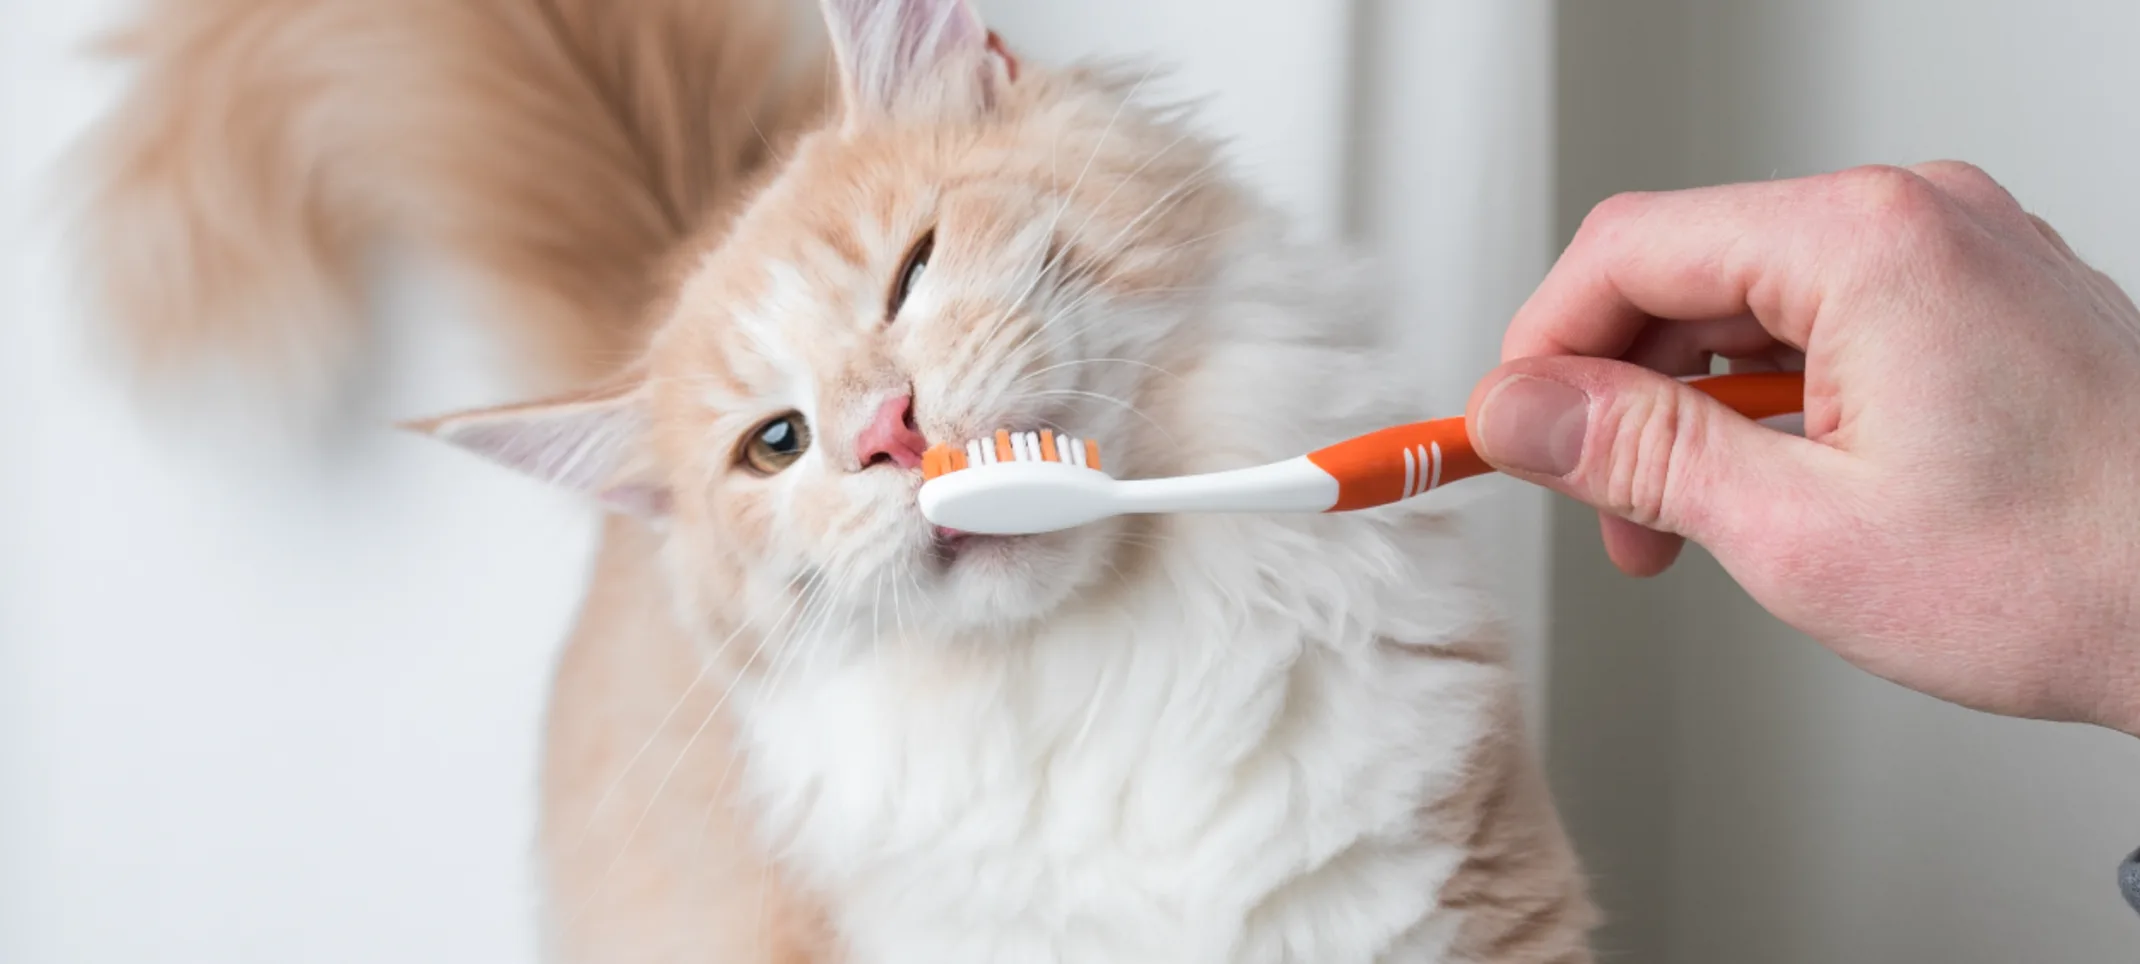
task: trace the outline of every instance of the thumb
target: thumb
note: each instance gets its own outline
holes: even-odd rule
[[[1744,548],[1748,536],[1776,530],[1763,522],[1805,500],[1820,445],[1758,425],[1707,395],[1675,379],[1623,362],[1579,356],[1519,359],[1496,370],[1474,390],[1467,419],[1474,447],[1495,468],[1553,489],[1635,525],[1693,539],[1722,556]]]

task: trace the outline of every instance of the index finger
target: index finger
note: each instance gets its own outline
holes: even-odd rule
[[[1833,260],[1837,244],[1849,245],[1865,206],[1935,202],[1936,189],[1915,174],[1896,168],[1865,168],[1821,177],[1614,197],[1595,208],[1561,258],[1513,320],[1504,338],[1503,360],[1545,355],[1620,357],[1655,320],[1708,321],[1751,315],[1776,339],[1803,351],[1822,295],[1820,268]]]

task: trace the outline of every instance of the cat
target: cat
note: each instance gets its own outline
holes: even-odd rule
[[[91,250],[147,371],[234,349],[302,379],[323,378],[353,339],[355,253],[385,235],[432,243],[495,277],[509,319],[556,378],[588,385],[537,401],[428,419],[417,429],[600,504],[607,512],[591,590],[554,680],[541,794],[546,953],[570,962],[1382,961],[1463,964],[1582,964],[1597,914],[1522,730],[1515,680],[1452,519],[1415,505],[1345,515],[1130,518],[1029,538],[981,538],[936,529],[915,508],[922,449],[1003,429],[1052,428],[1099,440],[1111,473],[1153,477],[1258,464],[1417,416],[1397,332],[1363,297],[1346,255],[1294,239],[1181,110],[1146,102],[1146,71],[1027,64],[961,0],[822,0],[820,24],[775,0],[164,0],[130,37],[143,71],[107,133]]]

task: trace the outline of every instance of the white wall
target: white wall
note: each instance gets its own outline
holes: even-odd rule
[[[108,99],[114,77],[75,56],[84,36],[115,5],[20,3],[0,11],[0,90],[5,90],[5,297],[0,466],[0,632],[0,741],[0,961],[23,962],[517,961],[532,957],[528,847],[538,704],[559,626],[575,604],[590,520],[562,500],[385,428],[393,418],[492,399],[513,391],[460,320],[450,279],[411,271],[385,287],[393,364],[344,427],[319,446],[298,442],[269,411],[144,417],[89,356],[61,248],[65,148]]]
[[[1992,719],[1918,697],[1858,673],[1761,613],[1698,553],[1660,582],[1639,586],[1608,572],[1587,514],[1557,512],[1552,715],[1555,777],[1618,922],[1608,935],[1627,961],[1737,964],[2129,961],[2140,955],[2140,923],[2115,895],[2114,867],[2140,840],[2140,741],[2099,731]],[[2131,56],[2140,7],[2123,0],[1628,0],[1562,4],[1562,230],[1611,191],[1797,175],[1865,163],[1960,157],[1983,164],[2112,276],[2140,288],[2140,183],[2130,172],[2140,149],[2140,61]]]
[[[75,57],[85,37],[124,3],[0,1],[0,266],[7,286],[0,332],[0,813],[0,962],[518,962],[531,957],[530,837],[537,719],[555,644],[579,596],[590,518],[560,498],[384,426],[392,420],[521,394],[489,354],[449,271],[405,264],[382,284],[388,335],[374,383],[324,445],[300,441],[258,398],[211,419],[188,407],[145,418],[86,353],[84,321],[65,280],[54,178],[69,168],[62,152],[109,99],[116,76]],[[1332,0],[983,0],[1005,34],[1040,57],[1146,53],[1182,65],[1165,90],[1215,95],[1206,118],[1234,139],[1243,168],[1316,237],[1365,236],[1392,255],[1394,296],[1434,355],[1421,362],[1422,415],[1453,411],[1493,355],[1499,325],[1543,269],[1550,247],[1548,0]],[[1500,529],[1481,572],[1513,593],[1519,642],[1542,638],[1543,502],[1504,486],[1483,500],[1481,520]]]

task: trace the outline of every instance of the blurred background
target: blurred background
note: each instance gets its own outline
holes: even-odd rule
[[[530,851],[536,732],[550,660],[579,595],[592,518],[567,500],[382,427],[391,421],[529,392],[483,334],[456,268],[385,256],[380,293],[386,325],[371,377],[336,424],[297,432],[273,403],[212,377],[183,407],[130,396],[102,366],[68,279],[64,192],[70,149],[123,77],[80,51],[122,2],[0,4],[0,638],[0,962],[532,961],[535,949]],[[1035,59],[1144,55],[1178,66],[1165,92],[1208,95],[1207,123],[1233,138],[1240,170],[1300,217],[1304,232],[1378,255],[1391,308],[1414,325],[1423,415],[1453,413],[1497,355],[1500,328],[1590,206],[1610,194],[1958,156],[1984,165],[2115,279],[2140,286],[2140,112],[2140,5],[2120,0],[980,0],[996,27]],[[1694,964],[2101,962],[2140,960],[2140,923],[2115,895],[2113,867],[2140,839],[2140,742],[2103,732],[1984,718],[1862,676],[1762,614],[1698,552],[1663,579],[1637,584],[1606,566],[1588,513],[1506,484],[1480,483],[1481,573],[1507,600],[1552,778],[1612,921],[1601,937],[1608,960]]]

